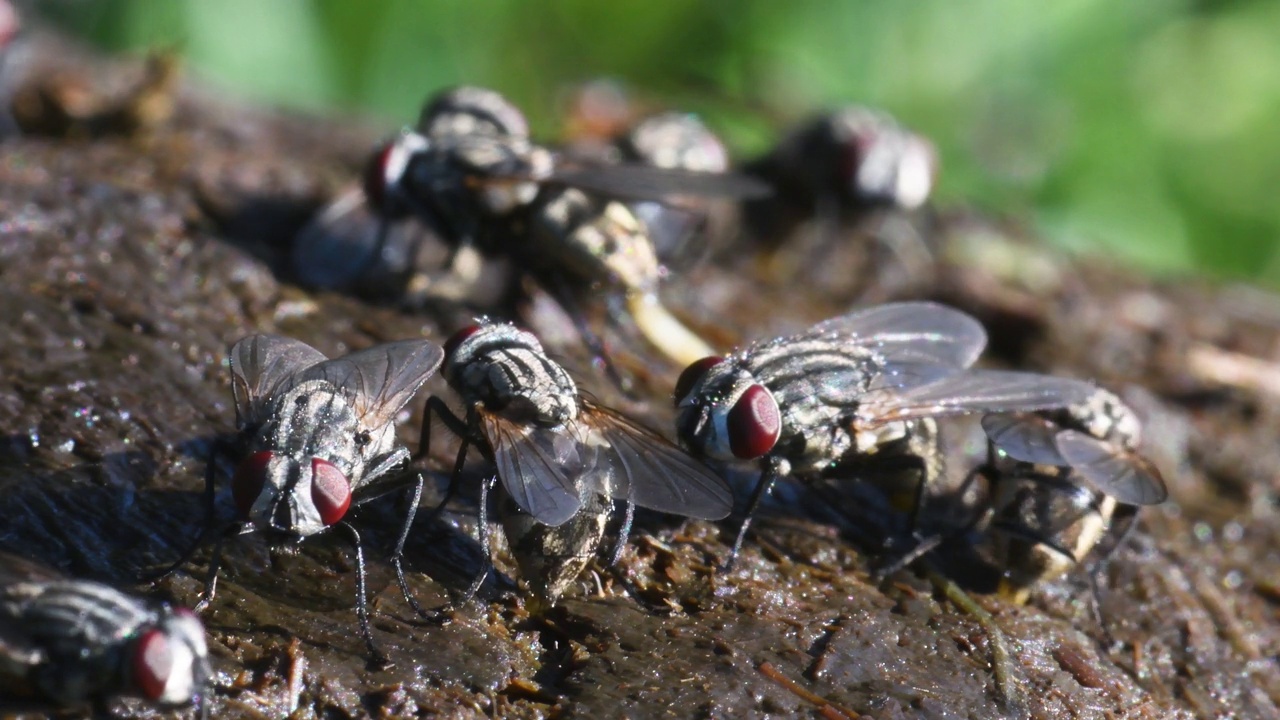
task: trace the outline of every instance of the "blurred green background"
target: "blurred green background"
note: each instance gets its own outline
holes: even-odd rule
[[[784,123],[822,106],[853,102],[882,106],[937,142],[944,160],[939,199],[945,204],[963,200],[1000,214],[1033,219],[1042,232],[1067,248],[1112,253],[1160,272],[1190,271],[1256,279],[1280,287],[1280,204],[1275,201],[1280,164],[1280,2],[1233,2],[1061,0],[1044,4],[1025,0],[737,0],[666,2],[655,0],[42,0],[37,11],[112,51],[171,46],[186,56],[189,71],[240,93],[287,106],[361,112],[383,118],[389,127],[414,121],[422,99],[435,88],[465,82],[493,86],[523,105],[542,136],[554,136],[566,85],[604,75],[620,79],[647,98],[705,114],[742,154],[762,149]]]

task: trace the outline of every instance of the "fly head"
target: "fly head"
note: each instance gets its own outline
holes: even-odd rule
[[[234,502],[243,519],[258,528],[303,537],[313,535],[342,520],[350,506],[352,493],[351,482],[343,471],[332,463],[319,457],[300,457],[270,450],[263,450],[251,454],[243,460],[232,479],[231,487]]]
[[[369,207],[388,222],[407,218],[414,208],[406,194],[405,176],[414,158],[427,151],[430,145],[425,137],[416,133],[406,132],[384,144],[373,153],[367,162],[363,174],[363,188]]]
[[[720,357],[712,356],[695,362],[683,371],[676,384],[677,434],[682,444],[693,454],[721,460],[752,459],[764,456],[773,449],[781,433],[781,413],[773,394],[746,370]]]
[[[164,705],[183,705],[197,700],[207,702],[207,692],[212,680],[204,628],[196,616],[185,608],[172,611],[165,609],[156,624],[141,631],[131,648],[129,673],[130,683],[137,693],[149,700]]]

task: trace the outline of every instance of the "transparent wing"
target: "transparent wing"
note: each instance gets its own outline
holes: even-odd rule
[[[1120,502],[1132,505],[1154,505],[1164,501],[1169,493],[1157,468],[1146,459],[1135,453],[1118,450],[1112,445],[1085,433],[1072,430],[1064,430],[1057,435],[1057,446],[1062,455],[1079,477],[1095,489],[1111,496]]]
[[[727,482],[709,468],[655,432],[632,422],[612,410],[584,401],[580,422],[586,426],[586,432],[594,436],[599,449],[594,471],[584,477],[588,487],[616,498],[625,499],[641,507],[684,516],[715,520],[727,517],[733,509],[733,493]]]
[[[395,416],[440,365],[444,356],[443,350],[435,343],[428,340],[407,340],[378,345],[349,355],[312,366],[298,376],[296,382],[320,379],[328,381],[348,395],[363,426],[368,429],[378,429],[393,421]]]
[[[267,400],[274,395],[301,371],[325,361],[326,357],[321,352],[298,340],[276,335],[256,334],[244,338],[235,343],[230,350],[230,365],[233,395],[236,407],[238,427],[255,424],[262,420],[262,413]]]
[[[1026,372],[987,370],[970,370],[919,386],[899,391],[887,391],[870,394],[858,412],[859,419],[869,425],[908,419],[982,412],[998,413],[1025,412],[1054,409],[1082,403],[1095,391],[1094,385],[1081,381]]]
[[[581,443],[569,434],[559,430],[513,423],[497,415],[480,410],[481,428],[490,446],[499,477],[505,489],[519,507],[541,523],[552,526],[561,525],[575,515],[581,507],[582,488],[579,482],[587,468]]]
[[[616,198],[630,200],[661,200],[681,196],[726,197],[740,199],[756,199],[769,196],[773,192],[770,185],[754,177],[733,173],[703,172],[638,164],[569,165],[561,163],[543,181],[571,186]]]
[[[982,418],[981,425],[992,443],[1014,460],[1044,465],[1064,466],[1068,464],[1055,445],[1056,436],[1063,430],[1060,426],[1034,414],[1013,413],[1009,414],[988,414]]]
[[[821,322],[803,333],[803,337],[818,337],[835,335],[846,338],[861,346],[874,349],[889,363],[915,364],[967,368],[977,360],[987,343],[987,335],[981,323],[970,315],[945,305],[929,302],[902,302],[879,305]]]

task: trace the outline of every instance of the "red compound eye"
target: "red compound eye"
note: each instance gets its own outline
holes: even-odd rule
[[[709,356],[691,364],[681,373],[676,383],[673,398],[677,407],[680,402],[690,394],[694,387],[710,368],[723,362],[724,358],[717,356]]]
[[[776,402],[770,393],[761,385],[756,384],[748,387],[729,412],[727,419],[727,427],[731,451],[735,457],[742,459],[750,459],[762,456],[773,448],[780,435],[780,413]]]
[[[312,501],[320,515],[321,521],[326,525],[332,525],[342,520],[351,503],[351,490],[349,481],[342,471],[332,464],[319,458],[313,458],[311,490]]]
[[[480,331],[481,325],[477,324],[473,324],[458,331],[447,340],[444,346],[444,350],[447,358],[446,362],[451,359],[457,348],[466,340]]]
[[[266,483],[267,467],[274,454],[270,451],[261,451],[252,454],[243,460],[232,479],[231,484],[233,500],[242,517],[248,519],[253,505],[261,494]]]
[[[134,650],[133,663],[133,676],[138,689],[145,698],[152,701],[157,701],[161,699],[174,668],[174,656],[169,637],[161,630],[153,628],[142,634]]]
[[[377,211],[381,213],[389,212],[387,205],[387,181],[386,177],[388,165],[397,148],[396,142],[391,141],[373,154],[366,164],[363,177],[363,188],[368,204]]]

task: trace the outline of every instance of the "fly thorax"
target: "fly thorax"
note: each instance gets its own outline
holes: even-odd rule
[[[270,450],[283,455],[322,457],[332,462],[350,477],[360,473],[359,462],[360,450],[357,438],[361,430],[358,418],[346,395],[335,390],[331,384],[321,379],[300,384],[280,397],[260,431],[254,449]]]
[[[458,369],[459,389],[465,387],[464,398],[469,404],[482,403],[487,410],[500,414],[509,419],[546,426],[559,425],[578,416],[577,387],[563,368],[540,352],[526,348],[500,348],[489,353]]]
[[[678,168],[701,172],[726,172],[729,168],[729,155],[723,144],[696,116],[683,113],[666,113],[646,119],[635,126],[626,138],[629,152],[644,163],[664,168]]]
[[[484,133],[524,137],[528,136],[528,123],[520,109],[499,92],[485,87],[462,85],[438,93],[427,102],[420,113],[418,126],[421,132],[432,134],[439,133],[468,134]]]
[[[524,138],[505,136],[481,136],[469,136],[453,149],[453,160],[464,169],[465,174],[481,178],[479,196],[484,209],[493,215],[503,216],[533,201],[540,189],[535,181],[512,182],[504,178],[519,177],[544,178],[552,171],[552,158],[546,150],[535,146]],[[492,182],[484,182],[488,177],[501,178]]]
[[[63,704],[75,704],[112,689],[122,688],[123,678],[124,649],[121,641],[148,619],[149,613],[135,600],[107,586],[77,581],[62,581],[51,584],[37,595],[29,598],[20,614],[24,629],[47,654],[48,660],[34,670],[31,679],[41,692]]]
[[[726,461],[758,457],[758,453],[745,451],[743,446],[750,445],[749,408],[756,395],[760,396],[775,408],[773,422],[775,426],[781,422],[775,400],[765,387],[748,371],[736,361],[729,359],[710,366],[688,395],[678,402],[677,433],[683,445],[695,454]],[[770,445],[777,445],[777,437]]]

